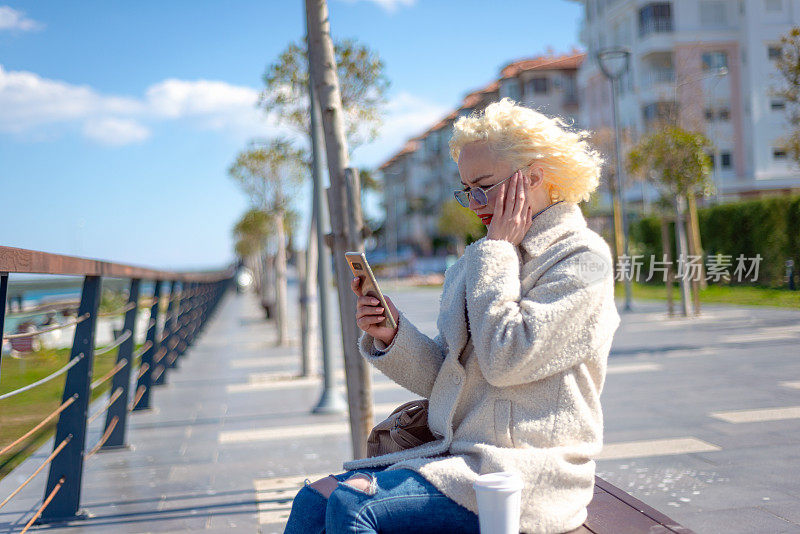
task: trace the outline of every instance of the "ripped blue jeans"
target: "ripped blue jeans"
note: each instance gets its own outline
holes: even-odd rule
[[[306,479],[305,485],[295,496],[284,534],[399,533],[413,532],[417,534],[455,532],[467,534],[479,533],[478,516],[449,498],[418,473],[409,469],[400,469],[385,471],[385,467],[375,468],[364,468],[333,475],[340,483],[327,499],[315,488],[308,485],[312,482]],[[371,482],[367,491],[342,483],[357,473],[367,473]]]

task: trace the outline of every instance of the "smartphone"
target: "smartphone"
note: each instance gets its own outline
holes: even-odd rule
[[[392,315],[388,305],[381,291],[363,252],[345,252],[346,259],[354,275],[363,278],[361,284],[362,294],[366,296],[370,296],[378,299],[384,310],[383,313],[385,319],[377,325],[384,327],[389,327],[396,329],[397,325]]]

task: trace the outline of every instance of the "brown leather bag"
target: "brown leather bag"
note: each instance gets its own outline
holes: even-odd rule
[[[404,403],[396,408],[389,417],[374,427],[367,440],[367,456],[371,457],[412,448],[436,439],[430,430],[427,423],[428,413],[428,399],[419,399]]]

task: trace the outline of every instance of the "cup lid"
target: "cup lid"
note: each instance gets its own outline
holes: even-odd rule
[[[514,472],[497,472],[480,475],[473,484],[473,486],[477,486],[494,489],[516,490],[520,490],[525,486],[519,474]]]

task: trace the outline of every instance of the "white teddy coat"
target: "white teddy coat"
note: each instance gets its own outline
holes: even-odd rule
[[[343,463],[344,470],[390,465],[387,469],[409,468],[419,473],[455,502],[477,514],[477,502],[472,484],[480,474],[502,471],[518,472],[523,480],[520,531],[530,534],[564,533],[583,525],[595,486],[595,457],[603,445],[603,419],[600,401],[612,339],[620,320],[615,304],[611,251],[601,236],[589,229],[577,203],[559,202],[538,214],[518,247],[507,241],[482,238],[467,247],[464,255],[446,271],[437,323],[439,335],[433,340],[419,331],[400,311],[398,330],[390,347],[364,333],[359,340],[359,351],[369,362],[401,386],[430,400],[428,426],[438,439],[407,450]]]

